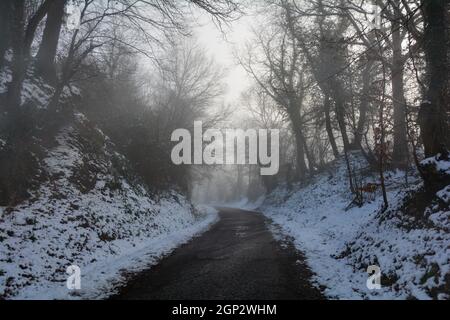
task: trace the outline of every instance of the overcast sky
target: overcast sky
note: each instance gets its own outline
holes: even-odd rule
[[[225,80],[228,89],[225,98],[225,102],[233,104],[237,103],[242,92],[251,85],[251,80],[243,68],[237,64],[234,52],[244,46],[246,42],[251,39],[251,28],[253,16],[249,15],[245,15],[236,21],[231,22],[228,26],[223,26],[223,32],[218,28],[207,14],[203,13],[197,13],[197,26],[194,27],[194,35],[197,39],[200,45],[206,49],[208,54],[214,58],[218,64],[222,65],[228,71]]]

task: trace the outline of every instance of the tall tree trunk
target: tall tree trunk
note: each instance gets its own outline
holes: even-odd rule
[[[11,36],[11,17],[13,0],[2,0],[0,3],[0,71],[3,67],[4,63],[4,57],[7,50],[10,46]]]
[[[336,86],[334,92],[335,109],[338,125],[340,130],[343,143],[344,147],[346,151],[350,151],[351,148],[347,132],[345,118],[345,103],[343,98],[338,88],[341,86]]]
[[[297,110],[294,109],[289,115],[291,122],[292,127],[294,134],[296,145],[296,168],[297,178],[301,180],[305,178],[307,168],[305,160],[305,155],[304,148],[305,142],[303,141],[303,137],[301,125],[301,120],[300,115]]]
[[[58,43],[62,25],[66,0],[54,0],[49,9],[41,43],[36,58],[36,64],[38,72],[45,78],[55,84],[56,78],[55,57],[56,55]]]
[[[359,117],[354,139],[354,143],[356,147],[361,148],[363,135],[365,131],[367,122],[367,113],[369,105],[369,100],[368,96],[370,91],[371,81],[371,72],[374,62],[371,58],[366,65],[362,76],[363,86],[361,94],[361,99],[359,109]]]
[[[398,66],[394,65],[392,72],[392,93],[393,97],[394,121],[394,137],[393,155],[392,160],[395,167],[404,168],[407,166],[408,147],[406,125],[406,101],[404,95],[403,70],[403,66]]]
[[[13,53],[12,72],[12,81],[8,84],[7,101],[7,111],[11,114],[18,110],[21,102],[21,88],[25,75],[25,71],[24,32],[25,6],[23,1],[14,1],[12,9],[11,45]]]
[[[325,98],[324,104],[325,122],[327,134],[331,145],[334,157],[337,158],[339,157],[339,152],[333,132],[331,117],[330,112],[331,107],[331,103],[330,99],[327,95]]]
[[[306,157],[307,161],[308,159],[308,164],[309,170],[311,174],[314,172],[314,168],[316,167],[316,163],[313,155],[310,151],[310,150],[307,144],[307,140],[304,134],[302,129],[300,127],[300,133],[302,137],[303,146]]]
[[[45,16],[52,1],[53,0],[46,0],[39,6],[34,15],[30,17],[25,29],[25,0],[14,0],[12,5],[11,14],[11,47],[13,52],[12,75],[12,79],[8,86],[7,101],[7,111],[16,112],[21,103],[21,100],[20,102],[22,85],[26,75],[27,68],[30,58],[30,49],[37,29],[40,22]]]
[[[449,41],[448,32],[448,0],[422,0],[425,23],[424,48],[427,62],[428,80],[428,89],[425,102],[421,104],[418,117],[418,121],[421,129],[421,136],[425,150],[425,156],[428,157],[435,155],[441,151],[442,147],[449,148],[449,140],[448,105],[449,101],[448,94],[448,53],[447,46]]]
[[[394,135],[393,158],[392,158],[394,167],[405,168],[407,165],[408,146],[407,139],[406,114],[406,101],[404,91],[404,62],[402,52],[402,41],[401,37],[400,20],[392,21],[391,29],[392,31],[392,39],[393,53],[391,75],[393,103],[394,117],[393,121],[394,123]],[[399,6],[398,1],[397,4]]]
[[[384,204],[381,210],[384,212],[387,210],[389,205],[387,195],[385,182],[384,171],[384,162],[387,150],[385,142],[385,133],[384,120],[383,101],[382,103],[379,112],[380,131],[378,139],[379,145],[378,144],[379,158],[378,156],[379,164],[379,170],[380,182]]]

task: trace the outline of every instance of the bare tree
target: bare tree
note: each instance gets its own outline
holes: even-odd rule
[[[271,31],[267,28],[263,31],[255,32],[258,48],[249,48],[245,59],[240,58],[240,63],[249,73],[263,90],[275,101],[277,105],[287,116],[290,122],[295,138],[297,158],[296,163],[297,177],[304,180],[308,168],[306,162],[307,157],[309,161],[309,169],[313,171],[314,161],[309,151],[304,130],[304,104],[308,82],[307,76],[305,72],[297,40],[286,25],[281,24],[273,25]],[[255,49],[261,50],[264,60],[261,62],[255,54]]]
[[[55,58],[64,16],[67,0],[54,0],[52,3],[48,11],[46,22],[40,46],[36,58],[36,64],[38,73],[45,77],[49,81],[52,83],[56,83],[56,77]]]
[[[432,1],[422,1],[423,12],[425,21],[425,30],[423,46],[426,56],[428,85],[425,100],[420,107],[419,116],[418,120],[421,128],[421,135],[425,151],[425,156],[429,157],[443,152],[444,149],[449,149],[449,89],[448,85],[449,81],[448,73],[449,57],[448,59],[449,51],[448,47],[449,39],[449,33],[448,28],[449,18],[448,14],[449,4],[447,0],[434,0]]]
[[[327,8],[322,1],[317,1],[316,6],[308,10],[306,17],[315,17],[314,22],[319,31],[319,39],[307,39],[305,35],[309,34],[298,23],[305,14],[303,10],[297,5],[295,1],[289,1],[283,0],[281,4],[286,13],[287,23],[298,40],[298,43],[301,48],[311,67],[314,76],[318,85],[325,95],[333,100],[335,108],[336,118],[345,150],[351,150],[351,144],[347,133],[346,116],[346,112],[348,96],[344,82],[343,75],[347,65],[346,57],[347,55],[347,44],[344,37],[345,32],[349,26],[349,22],[347,18],[327,11]],[[315,42],[315,46],[308,45]]]
[[[35,37],[35,34],[40,22],[44,19],[50,7],[51,1],[45,0],[34,10],[35,1],[14,1],[11,8],[12,21],[10,26],[11,34],[11,39],[10,44],[13,52],[12,75],[12,79],[8,86],[7,101],[7,110],[11,113],[16,113],[17,109],[20,105],[20,97],[22,86],[30,60],[30,52],[32,43]],[[28,10],[32,12],[29,16],[27,14]]]
[[[4,61],[4,57],[7,50],[10,46],[11,38],[12,12],[12,8],[13,0],[5,0],[0,2],[0,69],[2,69]]]

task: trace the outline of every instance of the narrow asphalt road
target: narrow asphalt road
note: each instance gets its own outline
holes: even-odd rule
[[[251,299],[323,299],[321,292],[310,285],[311,272],[307,267],[301,253],[297,251],[289,240],[276,241],[267,227],[268,221],[261,213],[245,211],[237,209],[220,208],[220,221],[208,231],[180,247],[154,267],[135,276],[111,299],[162,299],[173,300],[234,299],[238,300]]]

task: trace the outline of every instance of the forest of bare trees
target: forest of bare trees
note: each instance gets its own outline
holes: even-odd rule
[[[111,1],[78,0],[12,1],[1,1],[0,65],[8,80],[0,99],[2,148],[0,154],[0,204],[14,204],[23,200],[39,171],[39,155],[56,133],[78,110],[86,113],[98,126],[112,137],[120,150],[126,154],[151,189],[174,184],[186,191],[187,169],[171,165],[169,140],[171,131],[180,127],[192,127],[193,119],[202,119],[208,106],[221,92],[221,72],[194,43],[183,40],[191,34],[185,17],[194,9],[206,12],[218,24],[224,23],[239,13],[239,5],[230,0],[216,1]],[[43,85],[46,89],[47,100],[36,104],[26,100],[33,89]],[[141,59],[150,59],[154,67],[142,70]],[[209,119],[214,120],[214,114]]]
[[[358,185],[356,173],[348,159],[350,153],[361,152],[372,170],[379,173],[381,186],[384,190],[383,171],[394,169],[408,170],[413,166],[419,171],[429,191],[435,191],[447,183],[442,181],[420,163],[422,159],[440,154],[446,160],[449,143],[448,75],[449,55],[449,1],[413,1],[405,0],[371,1],[324,0],[310,1],[267,1],[261,10],[267,14],[266,25],[254,28],[254,39],[239,56],[240,63],[255,81],[255,89],[260,96],[267,96],[273,106],[271,116],[276,119],[279,113],[290,126],[295,146],[295,162],[286,164],[295,169],[297,179],[303,181],[325,166],[327,162],[342,155],[347,160],[350,189],[356,196],[364,186]],[[256,118],[261,119],[261,113],[266,109],[266,103],[261,103]]]
[[[127,154],[142,177],[153,187],[174,183],[186,191],[196,170],[172,165],[168,159],[171,150],[166,137],[177,127],[191,128],[194,120],[203,119],[211,126],[230,115],[225,107],[212,113],[208,109],[224,91],[221,80],[225,72],[206,56],[200,47],[185,39],[190,33],[186,17],[194,7],[209,14],[219,28],[241,15],[250,4],[237,1],[108,1],[78,0],[6,1],[1,2],[0,66],[8,79],[1,97],[1,135],[4,146],[1,151],[1,202],[7,204],[23,200],[31,183],[27,177],[37,172],[41,142],[48,143],[52,136],[77,110],[81,110],[114,139],[119,148]],[[281,175],[289,176],[288,182],[305,181],[334,159],[343,156],[347,161],[351,193],[357,194],[360,187],[348,156],[357,151],[364,156],[371,169],[379,173],[382,188],[383,172],[388,169],[408,169],[415,165],[431,192],[443,185],[435,175],[420,164],[422,159],[439,154],[446,158],[449,144],[448,94],[449,36],[448,25],[449,3],[443,0],[423,1],[413,0],[365,1],[339,0],[267,0],[253,6],[266,17],[264,25],[254,27],[253,40],[236,57],[255,83],[242,100],[242,107],[251,111],[255,125],[282,127],[289,143],[282,148],[283,164]],[[38,107],[26,100],[30,85],[45,83],[50,98]],[[143,71],[139,61],[143,58],[152,60],[153,67]],[[270,191],[278,181],[269,178],[265,185]]]
[[[0,299],[101,299],[114,296],[124,286],[118,298],[297,299],[384,299],[450,299],[450,240],[450,0],[0,0]],[[83,275],[78,281],[68,282],[77,270]],[[378,276],[375,288],[367,281]],[[159,263],[156,273],[149,267]]]

